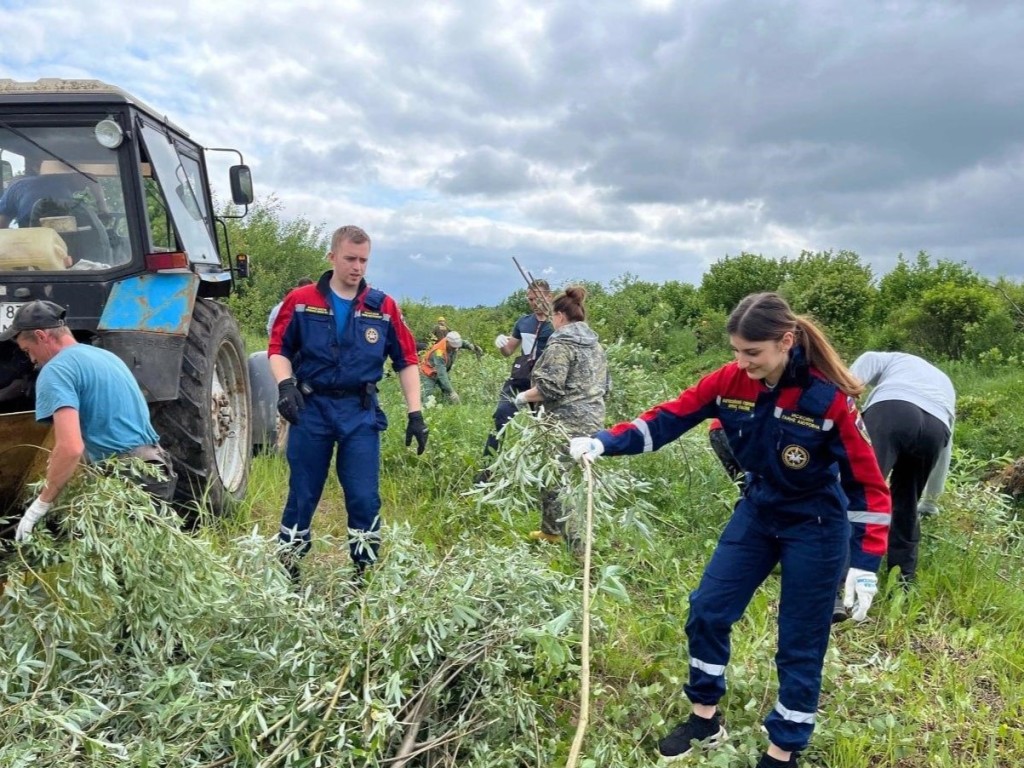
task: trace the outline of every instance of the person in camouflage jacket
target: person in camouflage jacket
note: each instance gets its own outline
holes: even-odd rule
[[[557,420],[574,436],[586,436],[603,428],[605,415],[605,400],[609,387],[607,359],[596,333],[586,324],[584,303],[586,292],[582,286],[571,286],[553,302],[552,323],[555,329],[549,340],[544,353],[538,360],[531,374],[531,388],[518,394],[514,402],[519,408],[535,402],[541,404],[547,417]],[[548,488],[542,492],[542,517],[540,530],[531,532],[530,539],[555,543],[565,538],[574,550],[579,544],[557,489]]]

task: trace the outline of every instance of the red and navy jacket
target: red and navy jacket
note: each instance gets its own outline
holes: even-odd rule
[[[886,550],[891,506],[889,493],[854,400],[807,363],[802,347],[797,346],[778,385],[772,390],[731,363],[706,376],[675,399],[651,408],[632,422],[622,423],[595,435],[603,444],[607,455],[632,454],[657,450],[709,417],[719,419],[738,462],[747,473],[746,499],[757,507],[791,516],[847,515],[853,527],[851,542],[851,566],[875,572]]]
[[[342,338],[338,336],[330,295],[332,271],[327,271],[316,284],[293,289],[286,297],[273,326],[267,355],[281,355],[291,360],[294,376],[300,381],[310,385],[316,391],[356,391],[361,385],[382,379],[385,358],[390,357],[395,372],[418,364],[416,342],[401,313],[399,306],[391,297],[361,281]]]

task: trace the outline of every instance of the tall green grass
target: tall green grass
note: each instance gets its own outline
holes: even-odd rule
[[[925,519],[918,584],[908,593],[883,575],[883,588],[866,623],[836,626],[826,666],[819,725],[802,765],[853,768],[864,766],[1008,766],[1024,764],[1024,737],[1020,728],[1024,698],[1024,595],[1021,590],[1022,539],[1007,501],[979,482],[986,463],[963,451],[938,518]],[[680,690],[688,672],[684,626],[689,598],[737,496],[707,446],[702,428],[655,454],[615,460],[647,487],[639,500],[651,508],[644,518],[649,532],[602,521],[595,536],[595,570],[616,568],[625,593],[617,597],[606,594],[593,606],[597,627],[594,649],[595,703],[585,751],[596,765],[651,766],[657,739],[689,710]],[[478,548],[489,542],[524,550],[557,573],[577,573],[578,564],[558,549],[528,544],[524,535],[536,526],[540,509],[512,518],[470,496],[472,475],[483,466],[481,451],[507,361],[488,356],[481,363],[463,355],[452,374],[463,403],[426,409],[431,435],[427,452],[419,458],[400,443],[405,421],[396,383],[385,383],[381,395],[393,425],[384,439],[382,491],[385,523],[406,522],[437,557],[452,548]],[[722,704],[731,731],[730,745],[705,759],[704,765],[753,765],[765,742],[759,723],[774,704],[777,583],[770,577],[734,630],[728,694]],[[609,402],[610,418],[623,419],[680,391],[686,370],[663,376],[642,349],[625,347],[613,352],[616,387]],[[1020,375],[1014,370],[979,371],[965,368],[951,371],[962,395],[1002,404],[1008,424],[1024,421]],[[548,765],[562,759],[572,736],[576,686],[570,679],[549,691],[535,691],[557,716],[545,732],[557,747]],[[991,421],[984,439],[970,416],[958,424],[957,440],[987,455],[1016,450],[1017,443],[996,444]],[[314,529],[343,534],[340,501],[329,493],[322,504]],[[257,474],[279,474],[282,458],[268,457],[257,460]],[[598,479],[612,467],[608,459],[595,466]],[[262,519],[276,525],[278,509]]]
[[[434,756],[436,766],[544,766],[564,764],[578,716],[580,562],[561,548],[531,544],[525,537],[539,522],[539,476],[580,490],[581,468],[556,462],[553,442],[518,415],[492,486],[474,489],[493,407],[509,361],[461,355],[452,375],[463,404],[425,407],[431,441],[422,457],[404,446],[405,409],[395,376],[382,381],[381,401],[392,425],[382,440],[383,557],[362,593],[352,585],[344,504],[332,473],[314,520],[314,543],[300,591],[291,592],[272,552],[287,489],[288,467],[281,455],[255,457],[246,500],[191,540],[176,538],[167,526],[127,528],[128,512],[105,516],[117,493],[85,508],[91,527],[66,550],[47,542],[53,568],[26,573],[16,560],[7,570],[13,586],[0,610],[4,672],[0,674],[0,765],[55,764],[84,765],[389,765],[406,730],[410,703],[448,663],[466,664],[462,682],[436,692],[439,710],[423,738],[447,726],[464,735],[459,747]],[[960,450],[939,518],[925,519],[918,582],[909,593],[887,577],[866,623],[838,625],[828,654],[818,728],[801,765],[841,768],[876,766],[1012,766],[1024,764],[1024,598],[1021,591],[1024,537],[1013,506],[980,481],[989,457]],[[655,454],[596,462],[599,512],[594,541],[593,707],[584,747],[586,766],[654,766],[656,741],[689,711],[681,690],[687,674],[686,621],[689,593],[697,584],[737,495],[698,429]],[[778,582],[770,576],[734,629],[728,693],[722,704],[731,739],[697,763],[710,766],[753,766],[766,743],[759,723],[774,705]],[[655,359],[639,347],[610,349],[615,381],[608,418],[625,419],[678,392],[692,377],[690,370],[661,371]],[[1023,413],[1013,370],[953,371],[963,392],[983,400],[1005,398],[1011,421]],[[151,580],[133,597],[123,595],[102,570],[123,556]],[[137,606],[137,631],[146,641],[118,655],[113,606]],[[494,644],[483,668],[472,655],[475,641]],[[168,614],[160,601],[170,599],[188,613]],[[313,711],[330,714],[329,739]],[[459,713],[481,731],[459,732]],[[144,545],[162,553],[144,568]],[[362,674],[339,679],[348,664]],[[978,446],[966,429],[961,446]]]

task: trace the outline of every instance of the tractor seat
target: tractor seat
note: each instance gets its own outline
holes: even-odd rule
[[[73,231],[64,232],[63,236],[73,261],[87,260],[109,266],[115,263],[108,233],[96,213],[85,203],[73,199],[57,200],[47,197],[39,200],[34,204],[30,218],[30,226],[37,227],[45,223],[43,219],[62,220],[72,216],[76,224]]]

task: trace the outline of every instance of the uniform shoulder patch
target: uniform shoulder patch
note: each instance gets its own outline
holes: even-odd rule
[[[864,422],[862,415],[858,413],[855,420],[855,425],[861,435],[868,444],[871,445],[871,439]]]

